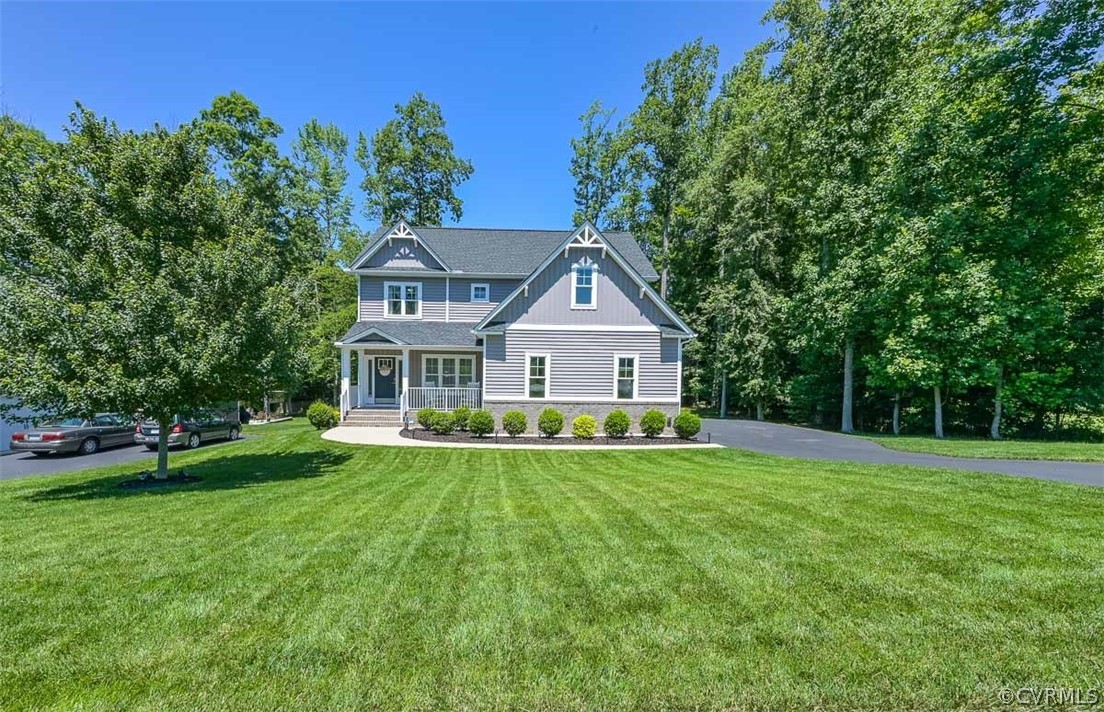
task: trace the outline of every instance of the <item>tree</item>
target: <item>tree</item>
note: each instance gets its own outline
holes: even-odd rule
[[[685,191],[702,163],[701,140],[707,117],[709,95],[713,87],[717,65],[717,48],[712,45],[704,45],[700,38],[678,49],[669,57],[651,62],[645,67],[644,98],[641,105],[628,119],[634,141],[640,149],[648,184],[645,190],[650,213],[660,223],[661,295],[666,299],[669,287],[671,223],[677,208],[685,201]]]
[[[291,205],[301,235],[300,240],[310,262],[321,264],[350,249],[350,244],[359,249],[359,234],[352,224],[352,198],[345,192],[348,175],[345,160],[348,150],[348,137],[333,124],[323,124],[316,119],[312,119],[299,129],[297,138],[292,145]]]
[[[157,126],[147,132],[125,132],[78,105],[67,131],[67,140],[36,165],[17,193],[3,195],[0,212],[9,229],[0,232],[0,308],[8,315],[0,332],[0,390],[17,398],[24,406],[54,414],[89,415],[96,411],[140,412],[161,424],[157,477],[168,475],[167,438],[175,414],[258,393],[265,378],[280,375],[289,362],[295,307],[279,276],[275,241],[248,209],[249,196],[215,177],[207,134],[192,124],[173,131]]]
[[[445,123],[440,107],[417,91],[406,105],[396,104],[396,116],[375,133],[370,141],[360,133],[355,156],[366,175],[360,186],[366,193],[365,216],[390,224],[401,218],[418,225],[441,225],[446,212],[454,221],[462,217],[462,201],[454,191],[474,173],[472,162],[455,156],[453,144],[445,130]]]
[[[582,125],[582,137],[570,139],[573,152],[569,170],[575,179],[575,210],[572,217],[572,225],[579,225],[588,220],[601,229],[610,229],[620,222],[625,208],[619,201],[630,186],[631,175],[629,135],[623,123],[611,128],[613,109],[604,109],[600,101],[595,101],[579,119]]]

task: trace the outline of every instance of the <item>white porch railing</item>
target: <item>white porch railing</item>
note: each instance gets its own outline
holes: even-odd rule
[[[477,409],[482,406],[481,395],[481,388],[475,387],[454,388],[446,387],[411,387],[403,394],[405,403],[403,405],[405,410],[417,410],[423,408],[430,408],[449,411],[462,407]]]

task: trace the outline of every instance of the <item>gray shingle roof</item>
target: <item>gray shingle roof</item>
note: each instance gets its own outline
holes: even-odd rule
[[[357,321],[339,341],[345,343],[366,331],[374,328],[381,332],[398,340],[401,344],[419,346],[468,346],[475,347],[477,337],[471,333],[473,323],[437,322],[395,319],[378,321]]]
[[[491,229],[451,227],[421,227],[411,227],[452,270],[457,272],[527,276],[575,231]],[[602,234],[621,255],[645,280],[654,281],[660,277],[632,235],[624,232],[603,232]],[[368,245],[353,264],[359,261],[384,238],[391,226],[378,229],[370,238]]]

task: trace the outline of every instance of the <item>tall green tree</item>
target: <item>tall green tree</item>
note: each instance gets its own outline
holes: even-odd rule
[[[359,136],[355,157],[366,174],[361,186],[365,193],[365,216],[390,224],[401,218],[418,225],[441,225],[446,214],[454,220],[461,219],[463,203],[454,191],[475,172],[472,163],[455,155],[453,144],[445,130],[445,122],[440,107],[417,91],[407,104],[396,104],[396,118],[389,121],[368,140],[362,132]]]
[[[349,145],[348,138],[335,124],[323,124],[316,119],[312,119],[299,129],[298,135],[292,146],[291,203],[302,248],[312,263],[321,264],[350,249],[359,247],[359,233],[352,224],[352,198],[346,192],[348,173],[345,163]]]
[[[615,110],[603,107],[600,101],[595,101],[580,118],[582,136],[571,139],[572,156],[569,170],[575,181],[575,210],[572,217],[572,224],[579,225],[588,220],[601,229],[617,228],[623,219],[625,192],[630,188],[633,166],[630,162],[631,138],[623,123],[611,126]]]
[[[96,411],[142,412],[161,424],[157,476],[168,476],[167,438],[174,414],[258,393],[265,379],[277,375],[290,363],[295,304],[281,282],[275,244],[262,224],[253,223],[249,197],[215,177],[207,134],[193,126],[129,133],[78,106],[64,141],[34,166],[17,192],[3,192],[0,212],[6,229],[0,232],[0,307],[7,316],[0,331],[0,389],[28,407],[46,412],[88,415]]]

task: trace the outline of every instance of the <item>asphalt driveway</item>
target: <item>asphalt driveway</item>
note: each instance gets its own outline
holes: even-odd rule
[[[710,434],[712,441],[730,447],[789,457],[882,464],[900,464],[997,473],[1104,487],[1104,463],[960,458],[892,450],[866,439],[813,429],[757,421],[704,419],[702,429]]]
[[[14,479],[23,477],[64,473],[89,468],[149,460],[152,468],[157,454],[146,449],[144,445],[126,445],[102,450],[92,455],[66,454],[39,457],[28,452],[0,455],[0,480]],[[233,441],[220,440],[202,444],[201,448],[221,446]],[[172,464],[172,453],[178,452],[180,448],[172,448],[170,452],[170,467]]]

